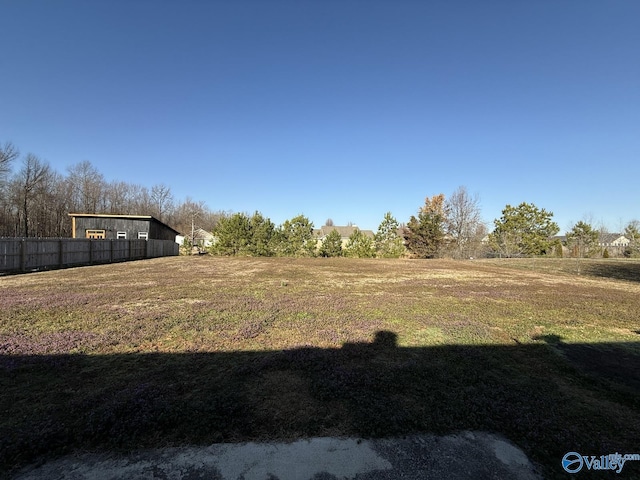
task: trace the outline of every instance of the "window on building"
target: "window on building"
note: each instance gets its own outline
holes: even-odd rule
[[[118,231],[117,234],[117,239],[126,239],[127,237],[127,235],[125,231]]]
[[[148,232],[138,232],[138,239],[148,240]]]
[[[105,239],[106,237],[105,230],[104,230],[87,229],[86,231],[85,238],[94,239]]]

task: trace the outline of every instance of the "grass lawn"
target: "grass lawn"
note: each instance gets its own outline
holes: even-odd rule
[[[425,432],[446,434],[468,429],[498,432],[517,444],[542,467],[545,477],[565,477],[559,461],[568,450],[596,456],[611,453],[640,453],[640,262],[616,260],[584,261],[578,267],[574,259],[452,261],[258,258],[173,257],[136,262],[0,277],[0,472],[72,451],[103,450],[129,451],[136,448],[232,441],[290,439],[313,436],[386,437]],[[640,462],[627,462],[622,477],[640,476]]]

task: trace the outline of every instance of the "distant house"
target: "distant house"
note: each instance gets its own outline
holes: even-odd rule
[[[176,237],[179,232],[151,216],[141,215],[92,214],[80,213],[71,213],[72,227],[72,238],[110,239],[151,239],[176,241]]]
[[[599,238],[599,245],[603,247],[607,247],[611,246],[616,247],[626,247],[630,245],[630,240],[623,235],[618,233],[607,233],[605,234],[601,234]]]
[[[347,245],[349,238],[353,233],[354,231],[359,230],[366,236],[372,239],[374,238],[374,232],[370,230],[363,230],[359,229],[356,225],[346,226],[332,226],[324,225],[318,229],[314,229],[314,234],[318,241],[322,242],[331,231],[336,230],[340,234],[343,248]]]
[[[192,244],[194,247],[198,247],[198,249],[203,249],[207,248],[211,246],[215,243],[215,237],[212,233],[200,228],[194,230],[193,235],[193,240]],[[182,245],[185,239],[191,240],[191,233],[186,235],[179,235],[175,238],[177,242]]]
[[[623,235],[619,233],[604,233],[599,235],[598,245],[603,249],[607,249],[610,255],[622,255],[625,249],[630,245],[631,241]]]
[[[623,255],[624,251],[631,243],[624,235],[617,233],[600,233],[596,244],[602,252],[606,248],[610,256],[616,256]],[[568,241],[566,236],[554,236],[551,241],[560,241],[563,246],[563,252],[565,255],[571,252],[571,250],[567,248]]]

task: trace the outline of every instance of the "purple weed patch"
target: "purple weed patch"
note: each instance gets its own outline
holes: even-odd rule
[[[53,332],[34,337],[23,334],[4,335],[0,335],[0,355],[34,355],[57,354],[68,353],[74,351],[92,348],[100,343],[100,335],[91,332],[75,331],[65,331],[61,332]]]
[[[0,335],[0,367],[7,370],[11,370],[25,364],[34,363],[43,363],[53,366],[58,366],[64,362],[65,355],[72,353],[78,353],[93,349],[100,344],[102,339],[100,335],[91,332],[71,331],[47,333],[36,337],[23,334]]]
[[[36,292],[30,291],[6,290],[0,298],[0,309],[7,309],[24,307],[35,308],[66,308],[87,305],[93,302],[99,295],[95,293],[69,292],[49,292],[40,290]]]

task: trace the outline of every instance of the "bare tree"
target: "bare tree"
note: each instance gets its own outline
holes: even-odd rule
[[[106,183],[102,174],[88,161],[83,161],[69,168],[67,180],[71,184],[72,198],[72,203],[71,207],[78,212],[91,213],[103,213],[105,194],[105,187]]]
[[[3,145],[0,145],[0,236],[12,234],[12,224],[13,217],[12,213],[13,207],[10,201],[10,189],[7,180],[11,171],[11,164],[19,155],[18,151],[11,142],[7,142]]]
[[[21,222],[23,226],[24,237],[30,236],[30,215],[32,212],[31,208],[34,204],[38,194],[41,193],[41,188],[50,172],[49,166],[33,154],[28,154],[23,161],[23,166],[17,177],[19,186]]]
[[[4,185],[0,199],[1,216],[0,221],[0,236],[20,236],[20,226],[20,187],[18,183],[17,176],[14,176]]]
[[[45,236],[60,237],[71,236],[71,227],[68,215],[70,212],[70,196],[68,191],[69,185],[65,177],[57,172],[51,171],[47,184],[47,198],[48,212],[46,215],[50,222],[50,229]]]
[[[11,163],[19,156],[19,152],[12,143],[8,142],[7,141],[4,145],[0,145],[0,184],[4,182],[9,174],[11,170]]]
[[[476,195],[471,196],[465,186],[460,186],[447,200],[446,204],[447,216],[447,233],[450,238],[454,250],[453,255],[458,258],[468,258],[477,248],[477,243],[482,239],[477,237],[485,230],[482,227],[479,197]]]
[[[107,211],[112,214],[119,214],[134,213],[132,207],[132,186],[124,181],[115,181],[108,184],[106,190],[106,195]]]
[[[145,186],[134,184],[136,185],[132,185],[133,191],[133,208],[138,214],[149,215],[153,210],[153,203],[151,195],[149,189]]]
[[[0,146],[0,236],[67,236],[71,233],[68,213],[74,212],[152,215],[175,228],[188,233],[195,227],[211,231],[225,213],[210,211],[205,204],[188,198],[180,203],[175,202],[169,186],[162,184],[153,186],[150,190],[144,186],[121,181],[107,183],[101,173],[87,160],[68,168],[67,175],[60,175],[33,154],[27,155],[23,160],[20,171],[12,174],[12,162],[19,157],[18,150],[9,142]]]
[[[201,201],[197,202],[188,197],[187,197],[185,201],[178,205],[174,212],[171,226],[177,230],[183,232],[191,232],[195,229],[201,228],[210,231],[214,228],[208,224],[208,210],[204,202]]]
[[[164,184],[153,185],[151,191],[152,213],[158,220],[162,221],[168,210],[172,207],[173,197],[170,189],[171,188]]]

